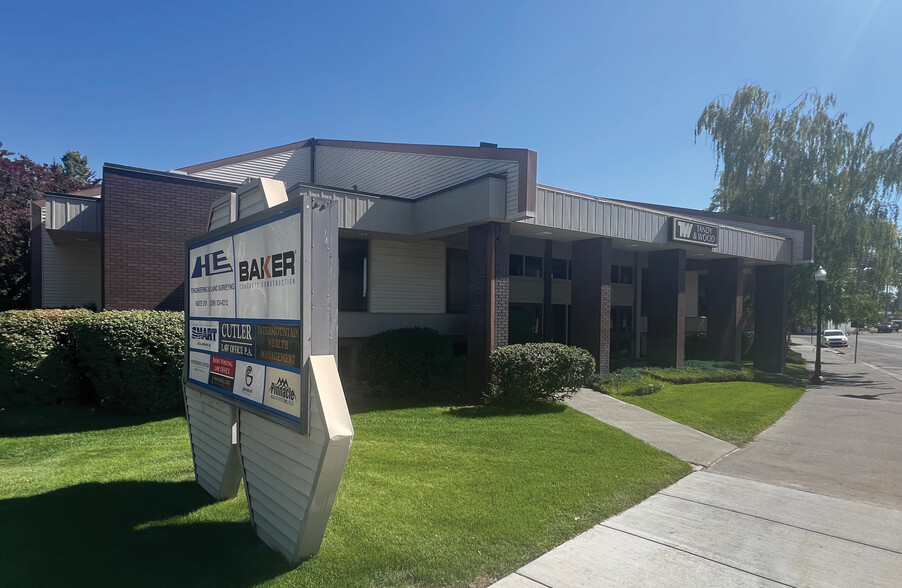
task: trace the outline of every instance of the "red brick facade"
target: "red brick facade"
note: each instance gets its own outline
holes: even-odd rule
[[[102,253],[103,307],[107,309],[139,309],[182,310],[184,306],[184,241],[207,231],[211,202],[235,190],[231,185],[170,174],[149,172],[108,165],[103,170],[103,216]]]
[[[571,319],[571,344],[586,349],[595,358],[599,374],[610,372],[611,290],[611,276],[612,242],[610,238],[598,238],[578,241],[572,243]]]
[[[666,367],[683,367],[685,358],[685,291],[686,251],[682,249],[649,252],[649,278],[647,286],[649,290],[647,311],[648,321],[648,333],[647,356],[649,364]]]
[[[510,225],[492,222],[468,228],[468,237],[468,348],[468,387],[475,392],[484,391],[488,376],[488,356],[493,349],[507,345],[509,325],[509,289]],[[488,271],[494,263],[493,275]]]

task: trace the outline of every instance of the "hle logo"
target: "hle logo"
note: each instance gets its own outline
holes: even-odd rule
[[[224,250],[220,250],[215,252],[204,254],[196,258],[191,276],[192,279],[213,276],[228,273],[233,271],[232,266],[227,257]]]

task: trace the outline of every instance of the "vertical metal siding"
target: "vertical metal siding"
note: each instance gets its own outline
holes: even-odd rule
[[[425,241],[408,243],[392,241],[371,240],[369,255],[370,262],[369,301],[369,312],[420,313],[445,313],[445,246],[443,242]]]
[[[664,245],[669,243],[667,215],[654,210],[538,187],[535,218],[524,222],[537,225],[572,230],[619,239]],[[736,222],[729,225],[720,224],[720,245],[712,251],[722,254],[785,263],[791,263],[800,246],[787,237],[768,232],[757,232]],[[698,219],[702,222],[714,224],[710,219]],[[748,225],[759,229],[764,227]],[[787,234],[792,231],[782,231]]]
[[[197,177],[233,183],[240,183],[250,177],[265,177],[284,181],[289,186],[299,182],[310,182],[310,157],[309,146],[293,150],[201,171],[190,174]]]
[[[43,282],[42,293],[42,307],[77,306],[93,303],[99,306],[101,301],[101,252],[99,243],[89,243],[58,246],[53,242],[46,230],[41,229],[41,257]]]
[[[518,163],[513,161],[477,159],[432,155],[391,152],[335,147],[317,147],[316,178],[318,184],[344,189],[351,189],[356,185],[358,191],[408,198],[417,198],[490,173],[505,174],[507,178],[506,193],[507,217],[516,216],[518,197]]]
[[[47,196],[47,200],[45,225],[46,229],[88,232],[100,232],[100,200],[88,200],[80,198],[68,198],[60,196]]]

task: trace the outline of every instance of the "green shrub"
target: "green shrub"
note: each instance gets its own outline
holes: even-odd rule
[[[582,349],[554,343],[534,343],[521,345],[511,345],[494,350],[489,359],[491,378],[490,388],[484,399],[488,403],[496,402],[500,403],[519,404],[542,401],[558,401],[573,395],[579,388],[587,384],[595,371],[595,361],[589,353]]]
[[[130,413],[147,413],[168,411],[182,404],[181,376],[184,358],[184,314],[179,312],[143,311],[107,311],[89,316],[73,325],[72,332],[76,342],[76,355],[78,365],[93,386],[94,392],[103,407]]]
[[[0,313],[0,405],[7,406],[57,403],[75,399],[79,391],[79,380],[74,368],[73,346],[70,333],[72,324],[91,315],[88,310],[30,310],[26,311],[9,311]]]
[[[663,385],[648,377],[644,369],[624,368],[618,371],[607,374],[596,375],[592,380],[592,387],[597,390],[606,394],[617,396],[643,396],[656,393],[663,389]]]
[[[741,364],[730,362],[687,360],[683,368],[650,367],[643,370],[646,374],[655,379],[676,384],[683,384],[709,382],[752,381],[754,376],[751,370],[743,369]]]
[[[741,360],[748,360],[752,359],[754,339],[754,331],[743,331],[741,339]]]
[[[684,351],[684,356],[686,360],[703,360],[707,359],[707,332],[694,332],[685,338]]]
[[[437,379],[447,377],[452,368],[453,347],[451,341],[433,329],[417,327],[387,330],[369,338],[363,345],[358,356],[358,377],[373,391],[379,394],[397,396],[418,393],[431,386]]]

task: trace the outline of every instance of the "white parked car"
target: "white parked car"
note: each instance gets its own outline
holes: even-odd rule
[[[848,347],[848,338],[842,330],[826,330],[822,333],[821,342],[821,346],[828,347]]]

